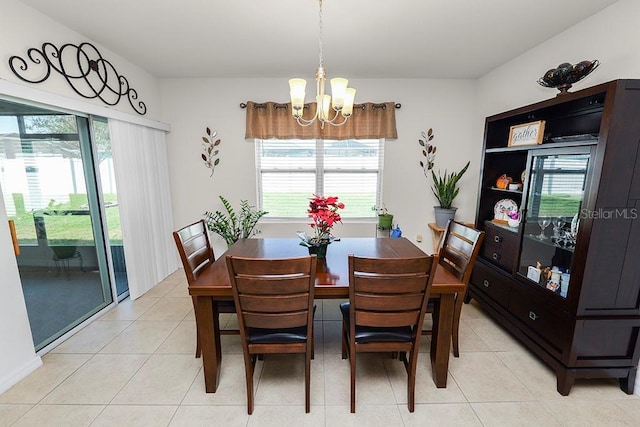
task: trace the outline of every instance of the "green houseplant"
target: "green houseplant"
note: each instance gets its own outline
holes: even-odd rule
[[[239,238],[247,238],[256,233],[254,229],[259,220],[269,212],[258,210],[254,207],[249,205],[248,200],[242,200],[239,214],[237,214],[229,202],[222,196],[219,197],[226,211],[226,214],[218,210],[212,213],[208,211],[205,214],[205,222],[209,230],[223,238],[228,245],[235,243]]]
[[[466,165],[458,172],[454,172],[448,173],[446,169],[442,175],[439,170],[437,175],[432,169],[431,171],[433,184],[432,191],[439,202],[442,209],[452,209],[452,205],[453,201],[459,192],[458,182],[469,167],[471,161],[468,161]]]
[[[439,169],[437,173],[434,171],[436,148],[431,142],[434,137],[433,131],[431,128],[426,132],[421,133],[422,139],[417,140],[422,148],[423,159],[419,161],[426,178],[431,178],[432,182],[431,190],[439,202],[439,206],[434,206],[435,217],[437,226],[442,228],[446,227],[448,221],[454,218],[457,208],[453,206],[453,202],[460,190],[458,183],[470,165],[470,161],[458,172],[449,172],[445,169],[443,174]]]
[[[394,215],[390,213],[383,203],[382,206],[377,208],[375,207],[371,208],[374,210],[377,210],[378,216],[378,230],[391,230],[393,225],[393,221]]]

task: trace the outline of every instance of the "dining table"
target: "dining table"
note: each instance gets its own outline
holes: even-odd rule
[[[202,352],[202,358],[206,393],[215,393],[219,384],[222,356],[217,301],[234,299],[225,258],[229,255],[242,257],[275,259],[308,255],[308,249],[300,244],[300,240],[295,238],[247,238],[239,240],[230,246],[227,251],[201,273],[189,286],[189,294],[195,298],[195,315]],[[365,238],[338,238],[330,244],[325,258],[318,260],[314,291],[316,299],[332,299],[349,300],[349,291],[348,255],[378,258],[392,258],[415,257],[427,255],[421,249],[406,238]],[[458,295],[465,291],[465,284],[438,265],[431,290],[430,299],[434,304],[430,356],[433,380],[438,388],[446,388],[455,300]]]

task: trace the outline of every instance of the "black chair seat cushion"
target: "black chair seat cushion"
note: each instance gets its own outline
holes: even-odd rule
[[[256,328],[248,328],[248,342],[254,344],[266,344],[306,342],[307,334],[307,330],[306,325],[302,327],[290,328],[277,329],[279,330]]]
[[[235,311],[235,304],[233,300],[216,300],[216,304],[217,304],[219,310],[228,309],[233,309],[234,313]]]
[[[413,335],[411,327],[374,327],[360,326],[356,325],[355,336],[355,341],[358,343],[375,342],[411,342],[413,339]],[[346,327],[347,334],[349,334],[350,328],[350,318],[349,314],[350,306],[349,302],[340,303],[340,308]]]
[[[248,341],[252,344],[266,344],[289,343],[302,343],[307,341],[307,326],[300,326],[302,327],[276,329],[256,328],[247,328]],[[314,305],[313,312],[315,318],[316,305]]]

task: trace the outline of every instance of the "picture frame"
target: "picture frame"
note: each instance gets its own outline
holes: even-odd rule
[[[545,120],[541,120],[512,126],[511,125],[509,134],[508,147],[515,147],[531,145],[537,145],[541,144],[544,136]]]

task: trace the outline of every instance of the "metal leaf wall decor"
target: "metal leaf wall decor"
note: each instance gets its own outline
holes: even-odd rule
[[[418,139],[418,142],[421,147],[421,151],[423,158],[419,163],[422,168],[424,173],[427,178],[429,176],[427,171],[433,169],[435,160],[436,151],[437,147],[431,143],[435,135],[432,128],[429,128],[427,132],[422,131],[421,134],[422,139]]]
[[[217,134],[216,130],[212,132],[208,126],[206,129],[206,135],[202,137],[203,142],[202,147],[203,151],[201,157],[206,167],[211,169],[211,175],[212,177],[216,166],[220,163],[219,153],[219,149],[217,147],[221,144],[221,139],[214,140]]]
[[[138,92],[130,86],[127,78],[119,74],[111,62],[103,58],[97,48],[90,43],[84,42],[77,46],[67,43],[58,48],[50,42],[44,42],[41,49],[33,48],[27,49],[27,57],[30,62],[18,56],[10,56],[9,65],[14,74],[22,80],[31,83],[42,83],[50,77],[52,70],[62,75],[74,91],[79,95],[88,99],[98,98],[108,105],[112,106],[118,104],[122,97],[126,98],[134,110],[141,115],[146,114],[147,108],[144,102],[138,100]]]

